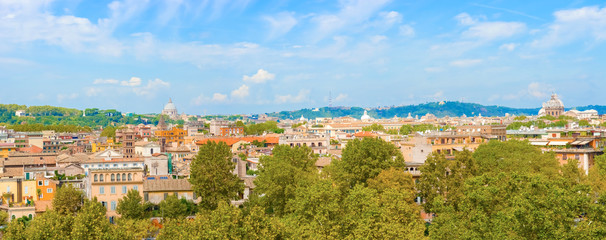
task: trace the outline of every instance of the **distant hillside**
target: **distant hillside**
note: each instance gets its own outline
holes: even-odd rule
[[[420,117],[428,113],[434,114],[438,117],[452,116],[451,117],[466,115],[467,116],[476,116],[480,114],[483,116],[505,116],[507,113],[515,115],[536,115],[541,108],[514,108],[499,106],[486,106],[474,103],[450,102],[446,102],[441,105],[436,102],[422,104],[393,107],[386,109],[372,109],[367,112],[371,117],[378,118],[392,118],[397,115],[399,117],[407,117],[410,112],[412,117],[418,116]],[[266,114],[269,116],[278,117],[281,119],[295,119],[304,116],[305,118],[328,117],[342,117],[347,116],[359,118],[363,115],[364,109],[359,107],[332,107],[334,108],[323,107],[314,112],[314,109],[302,109],[294,111],[284,111]],[[590,105],[591,106],[578,107],[575,109],[580,110],[595,109],[601,114],[606,114],[606,106],[602,106]]]

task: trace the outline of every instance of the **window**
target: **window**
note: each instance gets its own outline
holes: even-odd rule
[[[133,189],[138,191],[138,187],[139,186],[135,185],[134,184]]]
[[[118,167],[118,164],[115,164],[112,166],[117,167]]]
[[[144,193],[144,201],[149,201],[149,197],[148,193]]]
[[[38,186],[42,186],[42,184],[43,186],[42,181],[38,181]]]
[[[111,174],[111,180],[112,182],[115,181],[115,175],[113,174]]]
[[[99,194],[104,194],[104,187],[103,186],[99,188]]]
[[[7,191],[5,192],[9,193],[10,191],[10,186],[7,186]]]
[[[103,182],[104,180],[104,175],[102,174],[98,177],[100,177],[100,181]]]
[[[97,182],[98,180],[98,175],[96,174],[94,174],[94,182]]]
[[[164,193],[164,198],[165,200],[168,196],[168,193]]]
[[[51,188],[47,188],[47,193],[53,193],[53,189]]]
[[[126,181],[126,174],[124,173],[122,173],[122,181]]]
[[[24,189],[24,193],[27,194],[28,194],[28,186],[25,186]]]
[[[128,176],[128,181],[132,181],[132,173],[129,173]]]
[[[116,193],[116,189],[115,186],[111,186],[111,194],[115,194]]]
[[[105,167],[108,168],[109,166],[109,164],[105,164]]]
[[[84,168],[88,168],[88,164],[87,166],[85,163]]]
[[[116,201],[111,201],[111,210],[114,211],[116,210],[116,204],[117,206]]]
[[[49,180],[45,180],[44,182],[44,186],[48,186],[49,184]]]
[[[122,194],[126,194],[127,192],[127,186],[122,186]]]

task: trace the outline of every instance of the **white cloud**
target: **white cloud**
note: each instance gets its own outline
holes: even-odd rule
[[[399,27],[399,34],[406,37],[413,37],[415,36],[415,32],[414,28],[410,25],[403,25]]]
[[[476,23],[477,23],[477,19],[473,19],[468,13],[463,12],[455,16],[455,20],[457,20],[460,25],[472,25]]]
[[[239,88],[232,91],[231,94],[232,97],[243,98],[249,95],[249,88],[247,85],[243,84],[243,85],[239,87]]]
[[[274,16],[266,16],[262,18],[269,23],[270,29],[269,38],[273,38],[281,36],[289,32],[298,22],[294,16],[294,12],[282,12]]]
[[[349,97],[347,96],[349,95],[345,94],[342,93],[338,95],[334,100],[336,102],[338,102],[346,100]]]
[[[373,44],[377,44],[389,38],[385,37],[387,36],[381,35],[376,35],[371,37],[371,41]]]
[[[93,96],[97,96],[102,90],[99,88],[91,87],[86,89],[86,95],[90,97]]]
[[[523,33],[526,29],[526,24],[519,22],[481,22],[483,23],[478,23],[472,26],[467,30],[462,33],[462,37],[467,38],[474,38],[487,41],[511,37],[518,34]]]
[[[223,102],[227,100],[227,95],[225,94],[218,93],[214,93],[212,99],[212,101],[217,102]]]
[[[57,100],[58,102],[62,102],[64,100],[72,100],[78,97],[78,95],[77,93],[74,93],[70,94],[57,94]]]
[[[257,83],[264,83],[269,80],[273,80],[275,78],[275,74],[270,73],[267,71],[263,69],[259,69],[254,75],[250,76],[248,76],[244,75],[242,79],[246,82]]]
[[[456,67],[468,67],[476,65],[481,63],[484,61],[481,59],[460,59],[462,60],[457,60],[450,62],[450,65]]]
[[[498,48],[501,50],[513,51],[519,44],[511,43],[506,43],[508,44],[503,44]]]
[[[395,11],[392,11],[388,12],[383,12],[379,14],[382,19],[383,19],[383,24],[390,26],[400,23],[402,20],[402,15],[399,13]]]
[[[132,78],[128,81],[123,81],[120,83],[122,86],[126,86],[135,87],[141,85],[141,79],[137,77],[130,77]]]
[[[119,82],[118,80],[114,79],[95,79],[93,82],[93,84],[118,84]]]
[[[555,88],[549,84],[546,84],[537,82],[533,82],[528,85],[528,86],[521,90],[517,93],[513,94],[510,94],[503,96],[504,101],[505,100],[518,100],[524,98],[528,98],[543,99],[547,98],[550,94],[551,92],[555,91]]]
[[[561,10],[554,13],[555,19],[553,23],[549,25],[546,35],[539,39],[534,41],[531,45],[538,47],[550,47],[562,45],[578,40],[592,39],[598,42],[606,40],[606,7],[600,8],[597,6],[591,6],[576,9],[566,10]]]
[[[316,24],[315,33],[313,35],[316,40],[320,40],[341,30],[344,28],[351,26],[355,26],[366,21],[380,9],[386,5],[391,0],[345,0],[340,2],[341,4],[339,12],[332,14],[327,14],[314,16],[311,21]],[[384,16],[393,18],[395,14],[393,13],[388,13]]]
[[[276,95],[276,100],[275,98],[276,103],[280,104],[285,103],[298,103],[302,102],[306,99],[310,92],[311,91],[307,90],[304,89],[299,91],[298,95],[294,96],[290,95],[292,94],[284,95]]]
[[[157,79],[153,80],[149,80],[145,86],[135,87],[131,88],[136,95],[141,96],[153,97],[154,96],[156,92],[160,91],[170,87],[170,83],[168,82],[163,81],[160,79]]]

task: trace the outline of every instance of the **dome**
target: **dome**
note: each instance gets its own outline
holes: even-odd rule
[[[164,106],[164,110],[166,111],[170,111],[168,110],[172,111],[172,110],[176,111],[176,106],[172,103],[172,99],[169,99],[169,102]]]
[[[544,114],[546,113],[544,108],[541,108],[539,112],[538,113],[539,117],[540,116],[546,115]]]
[[[553,94],[551,97],[551,99],[543,104],[543,108],[548,109],[557,109],[564,108],[564,104],[563,103],[559,98],[557,94]]]
[[[365,109],[363,116],[362,115],[361,120],[370,120],[371,118],[367,113],[367,112]]]

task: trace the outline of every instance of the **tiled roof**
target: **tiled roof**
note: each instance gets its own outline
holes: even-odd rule
[[[181,191],[191,191],[192,189],[191,185],[187,179],[145,179],[143,183],[143,191],[148,192],[160,192]]]

